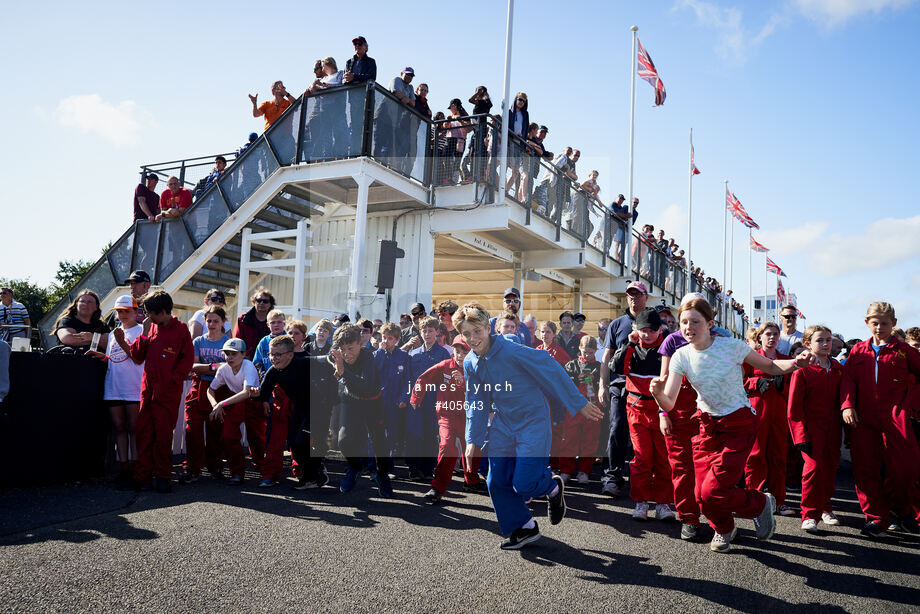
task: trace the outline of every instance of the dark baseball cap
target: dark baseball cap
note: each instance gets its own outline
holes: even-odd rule
[[[130,274],[124,283],[137,282],[151,282],[151,278],[147,272],[142,270],[136,270]]]
[[[417,302],[412,304],[409,311],[411,316],[415,312],[420,310],[423,314],[427,312],[425,305],[419,302]]]
[[[520,292],[517,288],[513,287],[509,287],[504,291],[503,296],[504,297],[508,297],[506,296],[513,295],[517,297],[517,298],[521,298],[521,296]]]
[[[661,320],[657,311],[653,308],[645,308],[637,315],[635,323],[637,329],[651,328],[657,330],[661,327]]]
[[[352,39],[352,43],[355,44],[361,43],[362,44],[367,44],[367,39],[366,41],[365,37],[359,35]]]
[[[573,315],[573,320],[579,321],[584,321],[586,320],[586,316],[579,312]]]
[[[147,180],[152,179],[158,181],[159,181],[159,178],[157,174],[153,173],[148,173],[145,177]]]
[[[336,316],[335,320],[339,321],[341,323],[350,322],[350,318],[347,314],[343,313]]]

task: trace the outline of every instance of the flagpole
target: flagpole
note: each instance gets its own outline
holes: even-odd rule
[[[630,93],[629,151],[628,156],[628,190],[627,209],[629,213],[627,233],[625,245],[626,252],[624,257],[627,275],[632,277],[631,264],[631,254],[634,206],[633,205],[633,170],[634,136],[635,90],[637,47],[637,35],[638,27],[634,25],[630,29],[632,33],[632,53],[630,63],[631,82]]]
[[[762,323],[766,323],[768,321],[767,314],[767,307],[768,285],[768,268],[767,259],[768,257],[765,251],[765,284],[763,298],[763,316]]]
[[[727,274],[726,263],[727,235],[727,211],[728,207],[727,202],[728,190],[727,188],[728,180],[724,180],[723,225],[723,243],[722,266],[722,271],[721,282],[724,284],[726,280],[726,272]],[[725,288],[724,285],[722,294],[724,295]],[[724,308],[719,310],[724,313]]]
[[[733,216],[729,221],[731,229],[730,231],[729,264],[728,283],[726,287],[726,293],[729,289],[733,291],[733,248],[734,226],[735,219]]]
[[[514,0],[508,0],[506,31],[506,38],[503,94],[501,132],[501,146],[498,188],[501,195],[497,202],[504,203],[507,193],[505,186],[508,163],[508,152],[510,147],[509,138],[509,109],[513,107],[509,106],[511,64],[513,8]]]
[[[690,129],[689,143],[690,149],[688,175],[688,228],[687,247],[686,270],[686,286],[685,293],[690,292],[690,281],[691,277],[690,268],[692,240],[692,191],[693,169],[693,161],[692,126]]]
[[[749,226],[749,300],[747,309],[751,310],[748,314],[753,314],[753,302],[752,269],[753,240],[752,237],[752,230]],[[749,315],[749,324],[752,320],[754,315]]]

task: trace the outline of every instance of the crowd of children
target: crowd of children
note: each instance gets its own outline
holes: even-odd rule
[[[490,495],[506,549],[517,549],[541,537],[528,503],[545,497],[551,525],[563,519],[567,484],[589,485],[598,455],[603,414],[598,341],[572,325],[580,314],[562,313],[565,348],[560,344],[555,321],[544,321],[525,338],[517,313],[511,309],[494,318],[478,303],[442,303],[435,318],[420,314],[403,328],[394,323],[321,321],[312,329],[276,310],[267,315],[269,334],[259,340],[251,361],[245,340],[227,336],[225,308],[210,304],[192,319],[199,337],[172,315],[172,298],[163,291],[143,297],[149,331],[137,323],[138,302],[130,296],[118,297],[115,307],[119,323],[104,353],[93,353],[108,362],[104,396],[115,426],[119,486],[170,491],[172,435],[186,379],[192,380],[184,401],[187,452],[179,482],[197,482],[204,468],[214,479],[223,479],[226,460],[230,485],[244,482],[247,450],[265,488],[277,486],[285,477],[284,451],[290,451],[294,489],[319,489],[331,482],[324,463],[331,442],[344,455],[348,466],[337,488],[344,493],[355,488],[362,474],[368,474],[383,498],[393,497],[394,463],[404,462],[410,480],[431,484],[424,500],[440,505],[460,461],[464,491]],[[887,303],[871,303],[865,318],[871,338],[854,344],[843,364],[834,359],[836,339],[825,326],[810,326],[788,356],[776,351],[781,329],[769,321],[739,341],[716,331],[712,307],[699,294],[689,294],[681,304],[673,331],[654,308],[638,310],[626,341],[616,348],[608,369],[625,379],[626,418],[632,451],[629,467],[629,493],[635,504],[633,519],[647,521],[652,504],[657,520],[679,519],[682,540],[699,540],[703,516],[714,531],[710,549],[728,552],[737,533],[735,518],[753,518],[757,537],[770,540],[775,528],[774,514],[795,515],[785,500],[789,451],[801,457],[801,526],[806,532],[840,524],[831,505],[844,430],[850,443],[857,494],[866,522],[861,532],[875,538],[892,529],[920,533],[920,453],[916,434],[920,397],[920,328],[908,329],[899,339],[894,309]]]

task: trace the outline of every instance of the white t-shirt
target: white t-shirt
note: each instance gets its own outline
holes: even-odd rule
[[[191,321],[200,323],[202,327],[203,333],[201,333],[207,335],[207,327],[204,315],[204,309],[199,309],[192,317]],[[226,319],[224,325],[224,332],[229,333],[231,326],[229,319]]]
[[[108,365],[104,386],[104,400],[120,400],[140,403],[141,386],[144,364],[137,364],[130,358],[126,354],[115,340],[113,335],[109,334],[106,353]],[[125,342],[130,345],[143,331],[143,326],[138,324],[125,330]]]
[[[792,346],[803,338],[803,333],[797,330],[790,334],[783,332],[780,333],[780,337],[776,347],[777,352],[787,355],[790,354]]]
[[[232,369],[229,364],[223,363],[218,369],[210,386],[211,389],[218,389],[221,385],[225,385],[235,394],[241,392],[245,385],[255,387],[259,387],[259,377],[256,369],[253,363],[249,359],[244,359],[238,372],[234,374]]]
[[[670,359],[669,372],[686,378],[698,394],[697,403],[700,409],[713,416],[720,417],[730,414],[742,407],[752,408],[744,389],[742,364],[747,355],[752,351],[744,340],[714,336],[712,346],[700,352],[689,345],[679,348]]]

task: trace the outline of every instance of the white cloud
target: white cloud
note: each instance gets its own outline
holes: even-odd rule
[[[819,239],[811,248],[811,261],[823,273],[829,275],[837,275],[883,268],[893,264],[906,264],[907,260],[920,256],[920,242],[912,239],[920,234],[920,215],[908,218],[887,218],[878,220],[865,227],[859,234],[850,236],[834,235]]]
[[[827,229],[828,222],[821,220],[805,221],[785,230],[773,231],[755,231],[755,239],[769,249],[775,260],[775,255],[787,255],[800,254],[817,242]]]
[[[672,10],[689,9],[695,13],[699,24],[715,30],[720,34],[718,43],[715,48],[716,52],[724,59],[744,64],[750,51],[756,48],[775,31],[776,27],[783,22],[784,18],[776,14],[772,15],[765,25],[756,34],[746,31],[742,23],[743,15],[740,9],[733,7],[721,7],[713,3],[697,0],[678,0]]]
[[[153,123],[149,113],[137,107],[134,101],[128,100],[113,104],[105,101],[97,94],[71,96],[60,101],[53,115],[62,126],[76,128],[85,133],[93,133],[117,146],[133,145],[139,142],[139,135],[142,130]]]
[[[901,9],[914,4],[917,0],[792,0],[793,4],[798,11],[809,18],[830,27],[838,25],[850,19],[870,12],[877,15],[883,11],[890,9],[895,10]]]

